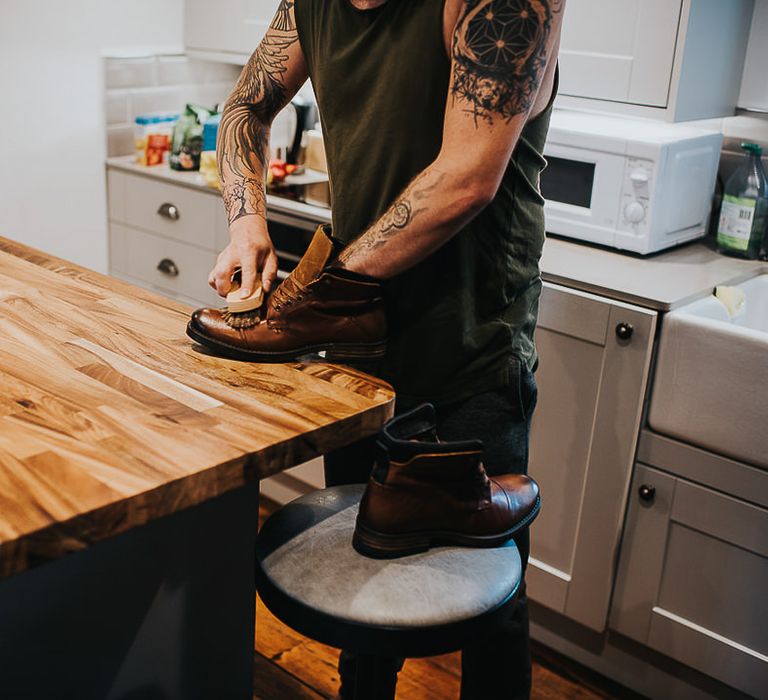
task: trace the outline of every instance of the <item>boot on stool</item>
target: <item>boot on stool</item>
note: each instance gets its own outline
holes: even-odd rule
[[[378,435],[376,461],[361,501],[353,538],[354,548],[362,554],[377,558],[397,557],[424,551],[432,546],[453,545],[476,547],[498,547],[533,521],[540,509],[539,489],[535,481],[526,475],[516,474],[488,477],[482,463],[483,445],[481,441],[439,442],[435,429],[435,410],[430,404],[425,404],[388,422]]]

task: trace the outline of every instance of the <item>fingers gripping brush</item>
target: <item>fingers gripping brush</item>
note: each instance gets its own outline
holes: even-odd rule
[[[235,272],[230,290],[226,297],[227,308],[222,314],[222,319],[231,327],[236,329],[253,327],[260,322],[263,299],[263,292],[260,280],[255,281],[253,293],[243,299],[240,294],[241,286],[240,270]]]

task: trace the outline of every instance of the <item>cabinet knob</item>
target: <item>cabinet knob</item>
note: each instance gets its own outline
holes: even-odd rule
[[[639,487],[638,493],[641,500],[649,503],[653,501],[655,496],[655,486],[644,484]]]
[[[172,260],[168,258],[164,258],[158,263],[157,268],[160,272],[171,277],[175,277],[179,275],[179,270],[176,264]]]
[[[630,323],[626,322],[621,322],[617,324],[615,330],[616,336],[621,340],[629,340],[632,336],[634,331],[634,327]]]
[[[180,218],[180,214],[178,208],[174,205],[170,203],[166,202],[166,203],[161,204],[157,211],[159,215],[171,220],[175,221]]]

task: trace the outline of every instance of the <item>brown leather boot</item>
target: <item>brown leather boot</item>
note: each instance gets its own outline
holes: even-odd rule
[[[385,425],[378,437],[376,463],[361,501],[353,539],[354,548],[362,554],[380,559],[422,552],[435,545],[458,545],[476,547],[494,547],[502,544],[533,521],[540,509],[539,489],[535,481],[526,475],[512,474],[488,478],[482,463],[483,446],[481,441],[439,442],[435,432],[435,412],[431,405],[426,404],[393,419]]]
[[[307,251],[293,272],[267,298],[261,317],[255,315],[251,324],[230,324],[225,310],[204,308],[194,312],[187,326],[187,336],[223,355],[237,359],[264,362],[283,362],[308,354],[326,350],[328,360],[356,360],[383,357],[386,344],[386,319],[381,285],[377,281],[339,268],[327,267],[334,253],[334,243],[329,234],[331,227],[319,227]]]

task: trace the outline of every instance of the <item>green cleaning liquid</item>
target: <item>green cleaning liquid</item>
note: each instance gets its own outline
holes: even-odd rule
[[[758,257],[768,222],[768,189],[765,173],[761,162],[762,148],[755,143],[742,143],[741,147],[746,153],[746,159],[726,182],[718,227],[717,238],[718,249],[725,253],[753,259]]]

